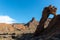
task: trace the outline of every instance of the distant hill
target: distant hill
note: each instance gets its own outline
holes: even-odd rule
[[[36,30],[36,28],[39,23],[35,18],[33,18],[27,24],[24,24],[24,23],[14,23],[14,24],[6,24],[6,23],[0,23],[0,33],[13,32],[17,30],[20,30],[21,31],[21,30],[27,30],[27,29],[29,30],[32,31],[32,32]],[[47,19],[47,21],[45,22],[45,24],[44,24],[45,26],[44,26],[46,28],[50,20],[50,19]],[[33,31],[32,30],[33,30]]]
[[[34,18],[31,19],[33,20],[31,20],[26,24],[24,25],[28,27],[33,27],[34,25],[34,27],[38,25],[39,22]]]
[[[0,34],[5,33],[11,32],[9,33],[11,33],[15,31],[16,30],[24,30],[25,28],[26,27],[22,24],[10,24],[0,23]]]

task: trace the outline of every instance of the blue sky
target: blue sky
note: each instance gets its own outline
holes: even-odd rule
[[[7,16],[6,15],[14,19],[19,23],[26,23],[32,19],[32,17],[36,17],[34,18],[39,21],[42,15],[42,11],[45,6],[49,6],[50,4],[57,7],[57,14],[59,14],[60,12],[60,5],[59,7],[60,3],[60,0],[0,0],[0,15],[1,15],[5,16],[3,15]],[[50,15],[50,17],[51,17],[51,16]]]

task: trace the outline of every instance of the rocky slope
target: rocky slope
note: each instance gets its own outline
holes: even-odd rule
[[[45,21],[48,22],[50,21],[51,22],[47,25],[49,26],[45,28],[47,29],[42,33],[45,34],[40,36],[34,37],[33,38],[33,33],[30,33],[22,34],[22,36],[18,36],[16,37],[17,39],[15,40],[60,40],[60,15],[56,16],[58,17],[52,19],[52,20],[49,19],[49,21]],[[53,24],[52,25],[52,23],[53,23]],[[48,20],[48,19],[47,19],[47,20]]]
[[[17,23],[11,24],[0,23],[0,30],[1,34],[3,32],[14,32],[16,30],[29,30],[33,31],[34,29],[34,32],[36,28],[39,23],[38,20],[37,22],[35,18],[31,18],[33,19],[31,20],[26,24],[21,24]],[[45,25],[45,29],[46,28],[50,20],[51,19],[47,19],[47,20],[44,25]]]
[[[5,33],[15,33],[19,36],[15,36],[17,37],[13,39],[15,40],[19,40],[18,39],[22,40],[26,40],[24,39],[29,40],[33,40],[34,38],[34,40],[38,39],[42,39],[42,36],[41,38],[39,37],[33,37],[35,38],[32,37],[34,32],[35,32],[36,28],[39,23],[38,20],[37,22],[35,18],[31,18],[33,19],[31,20],[26,24],[18,24],[20,23],[8,24],[3,23],[1,24],[0,22],[0,34],[2,34],[2,32]],[[44,25],[46,25],[44,27],[46,28],[49,23],[51,20],[52,19],[47,19],[47,20]]]

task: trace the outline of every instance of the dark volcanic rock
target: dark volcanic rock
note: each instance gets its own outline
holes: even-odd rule
[[[52,19],[48,26],[44,31],[44,32],[41,34],[46,35],[47,40],[48,39],[55,35],[56,35],[60,34],[60,15],[58,15]]]

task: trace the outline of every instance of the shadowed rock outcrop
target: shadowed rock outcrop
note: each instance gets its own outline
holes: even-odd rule
[[[38,26],[37,26],[37,30],[34,33],[26,33],[26,34],[22,34],[22,36],[18,36],[16,40],[60,40],[60,15],[56,15],[56,11],[55,11],[55,14],[54,14],[55,16],[52,19],[49,19],[44,17],[43,19],[40,20],[42,21],[42,25],[40,21]],[[28,24],[30,25],[31,20]],[[53,8],[52,10],[49,11],[51,11],[56,8]],[[52,6],[49,6],[48,8]],[[54,12],[51,12],[53,14]],[[51,13],[47,10],[48,12]],[[48,14],[46,13],[46,15],[45,16]],[[33,27],[32,25],[31,27]],[[41,35],[41,34],[43,34]],[[33,35],[35,35],[33,36]],[[46,11],[46,10],[45,10]],[[47,24],[47,25],[46,24]],[[44,28],[45,27],[45,28]],[[34,36],[35,36],[35,37]]]
[[[56,9],[55,7],[50,5],[50,6],[44,8],[43,12],[42,13],[42,17],[39,23],[39,25],[38,25],[36,30],[34,34],[35,36],[39,36],[41,33],[42,32],[44,31],[44,24],[50,14],[53,14],[55,18],[56,14],[57,7]]]
[[[60,15],[58,15],[52,19],[48,26],[44,31],[44,32],[41,33],[47,37],[44,39],[48,39],[55,35],[56,35],[60,34]]]

